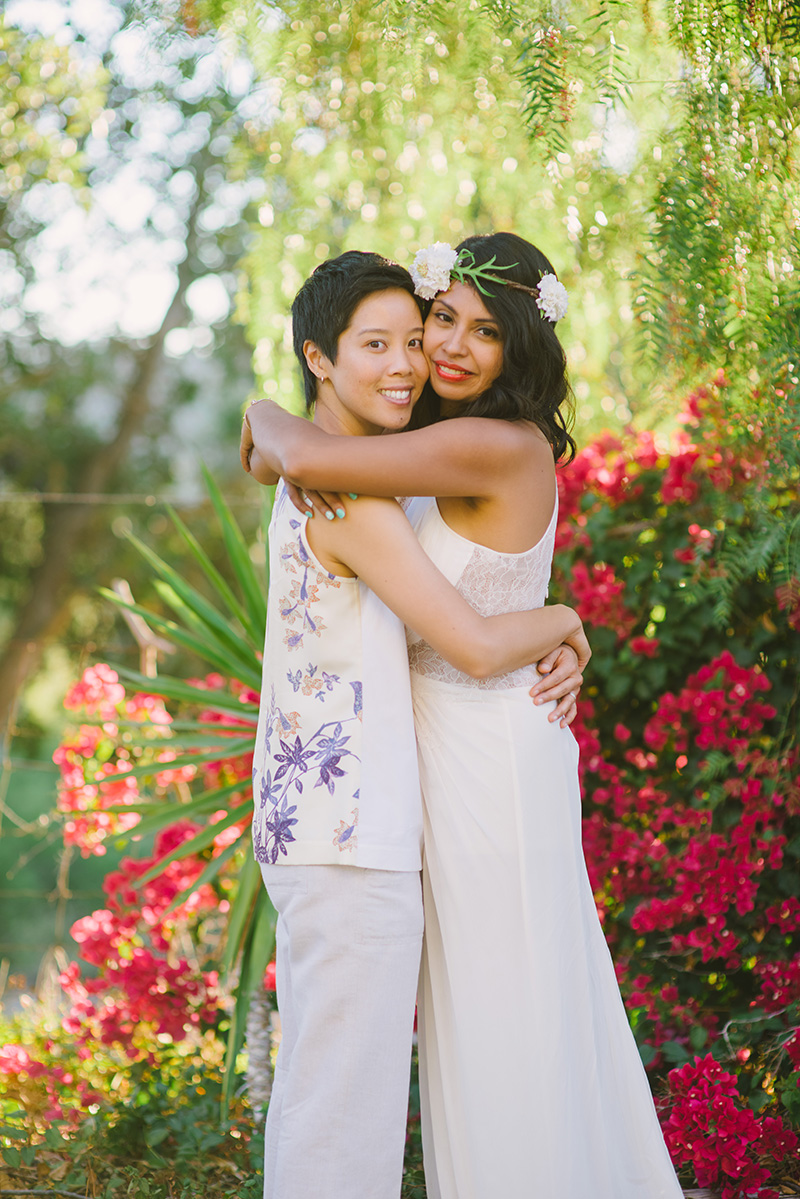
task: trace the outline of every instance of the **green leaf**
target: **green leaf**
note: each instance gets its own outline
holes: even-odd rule
[[[208,729],[209,733],[201,733],[195,736],[187,734],[182,736],[150,739],[132,740],[125,743],[126,747],[131,746],[134,751],[138,749],[147,750],[175,749],[190,750],[209,750],[215,748],[223,750],[237,739],[251,735],[255,736],[257,725],[249,724],[200,726]],[[213,736],[212,729],[218,734]]]
[[[201,732],[205,730],[215,734],[220,734],[221,730],[230,729],[237,731],[237,727],[216,722],[187,721],[174,720],[164,725],[158,725],[151,721],[122,721],[115,719],[112,723],[105,719],[95,719],[88,718],[80,720],[82,725],[101,726],[111,723],[120,730],[146,733],[153,730],[164,729],[168,735],[161,739],[172,745],[178,742],[171,735],[173,731],[190,732]],[[150,679],[154,691],[157,689],[161,679]],[[198,744],[209,744],[208,740],[203,740],[198,736]],[[153,737],[152,741],[157,745],[159,738]],[[256,722],[254,717],[253,723],[255,727]],[[252,711],[252,705],[247,712]]]
[[[151,1148],[160,1144],[169,1137],[171,1130],[168,1125],[160,1125],[162,1126],[150,1127],[145,1130],[145,1143]]]
[[[262,882],[258,865],[251,856],[249,861],[254,869],[252,873],[257,876],[256,883],[255,908],[247,928],[242,925],[240,975],[227,1043],[223,1089],[223,1105],[229,1104],[233,1094],[236,1058],[243,1043],[247,1016],[252,994],[262,983],[263,977],[274,948],[276,914]],[[229,926],[229,940],[232,931]],[[236,955],[229,959],[235,961]]]
[[[254,737],[240,738],[229,741],[224,748],[225,752],[213,748],[208,753],[179,755],[168,761],[156,761],[132,767],[129,771],[109,775],[97,774],[91,781],[96,784],[119,781],[129,778],[153,776],[167,771],[176,770],[186,766],[196,766],[252,752],[254,743]],[[164,747],[169,747],[168,741]]]
[[[248,855],[239,878],[239,889],[230,909],[226,938],[226,944],[222,964],[223,975],[229,973],[235,964],[245,943],[259,891],[263,886],[260,869],[253,855]]]
[[[644,1042],[638,1046],[640,1057],[644,1066],[647,1067],[654,1061],[657,1055],[657,1051],[651,1044]]]
[[[20,1150],[14,1147],[5,1147],[2,1151],[2,1157],[6,1164],[12,1167],[17,1167],[22,1163],[22,1158]]]
[[[252,665],[246,669],[240,662],[235,673],[231,668],[230,655],[222,648],[216,648],[210,633],[196,634],[188,632],[170,619],[159,615],[141,605],[128,602],[109,589],[100,586],[97,591],[115,605],[142,616],[148,623],[167,634],[168,639],[182,646],[208,663],[223,674],[242,673],[247,676],[241,679],[256,690],[260,688],[260,671],[253,670]],[[156,582],[156,589],[163,594],[166,584]],[[152,693],[153,683],[151,679],[150,689]]]
[[[635,680],[631,676],[626,674],[621,671],[615,672],[612,671],[608,676],[606,682],[606,691],[609,700],[613,701],[621,699],[627,694]]]
[[[133,683],[142,691],[184,702],[201,705],[206,709],[241,716],[250,712],[257,719],[258,707],[254,704],[243,704],[228,692],[211,690],[196,686],[172,676],[160,675],[157,680],[122,666],[113,666],[121,678]]]
[[[256,654],[256,650],[241,638],[236,636],[221,617],[218,626],[212,624],[178,593],[169,581],[157,580],[155,586],[158,593],[173,610],[207,647],[206,653],[215,652],[218,659],[226,664],[225,675],[234,675],[256,689],[260,689],[261,669]]]
[[[0,1136],[4,1136],[12,1139],[21,1140],[27,1140],[27,1132],[23,1129],[18,1129],[9,1125],[4,1124],[0,1126]]]
[[[182,802],[178,806],[166,799],[160,802],[124,805],[116,805],[105,810],[116,815],[132,812],[142,813],[143,818],[128,835],[140,837],[157,830],[178,820],[192,820],[220,806],[220,801],[235,793],[246,789],[249,784],[249,779],[242,778],[226,785],[200,794],[188,802]]]
[[[691,1056],[683,1045],[674,1041],[666,1042],[660,1047],[663,1055],[667,1062],[676,1065],[682,1065],[689,1061]]]
[[[244,538],[215,481],[208,470],[203,466],[203,473],[213,505],[219,519],[229,560],[244,597],[246,614],[245,627],[256,644],[263,645],[266,625],[266,591],[256,576]]]
[[[228,621],[198,590],[187,583],[181,574],[167,563],[135,535],[130,532],[129,539],[160,576],[169,586],[173,594],[180,598],[183,608],[192,614],[198,623],[202,623],[222,644],[226,644],[234,654],[247,663],[252,663],[254,653],[263,647],[259,644],[249,644],[243,641],[241,635],[232,630]]]
[[[243,628],[247,628],[248,618],[243,607],[223,577],[192,533],[173,508],[168,505],[167,510],[176,528],[193,556],[200,566],[206,578],[226,605],[232,616]]]

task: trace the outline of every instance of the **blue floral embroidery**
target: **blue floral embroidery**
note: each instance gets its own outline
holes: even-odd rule
[[[341,681],[338,675],[329,674],[325,671],[319,671],[319,667],[309,662],[305,673],[299,668],[294,672],[288,671],[286,677],[296,694],[300,690],[304,696],[311,696],[324,702],[327,693],[332,692],[335,685]]]
[[[297,532],[297,537],[280,548],[280,559],[286,563],[286,573],[291,579],[289,595],[281,598],[279,608],[281,619],[288,626],[284,634],[284,642],[290,650],[302,646],[304,636],[309,633],[318,636],[327,627],[321,617],[312,615],[310,608],[320,600],[319,590],[321,586],[340,587],[340,581],[333,573],[321,571],[310,557],[303,543],[300,523],[292,520],[289,525]]]
[[[322,673],[323,691],[332,692],[334,688],[334,685],[340,682],[340,676],[336,675],[331,675],[324,671]],[[317,698],[324,701],[325,696],[321,690],[315,698]]]
[[[333,796],[335,789],[335,785],[336,779],[345,777],[346,772],[338,767],[340,758],[334,757],[322,765],[320,769],[320,778],[316,785],[318,787],[324,784],[327,786],[329,793]]]
[[[269,835],[268,840],[273,841],[269,859],[273,865],[276,861],[279,853],[288,856],[285,844],[296,840],[290,828],[298,823],[297,819],[292,815],[296,810],[296,805],[287,807],[285,799],[279,810],[276,808],[271,818],[267,820],[265,826]]]
[[[262,780],[259,793],[260,807],[263,808],[268,804],[277,804],[281,789],[275,785],[277,780],[273,783],[271,772],[268,770],[265,778]]]
[[[257,859],[274,864],[280,855],[288,856],[286,845],[296,840],[292,829],[302,820],[302,808],[298,809],[299,798],[315,774],[314,789],[325,787],[331,796],[335,796],[340,780],[346,779],[350,765],[345,759],[359,760],[348,747],[350,739],[342,721],[327,721],[304,741],[300,733],[297,713],[286,714],[276,705],[274,687],[266,720],[265,757],[277,767],[274,774],[268,769],[258,787],[259,809],[254,826],[254,845]],[[352,827],[342,824],[337,833],[339,849],[355,848],[354,836],[356,811]],[[323,671],[322,687],[330,680],[330,690],[341,681],[337,676],[325,676]],[[316,667],[309,663],[309,677],[316,672]],[[354,686],[360,695],[360,683]]]
[[[288,772],[296,769],[298,773],[305,773],[308,769],[307,761],[315,756],[314,750],[305,749],[298,734],[293,746],[281,738],[279,740],[280,745],[284,752],[280,753],[275,752],[272,756],[274,761],[283,763],[276,772],[275,778],[276,782]],[[295,779],[295,784],[302,792],[302,786],[297,785],[299,780]]]
[[[356,848],[357,842],[358,808],[355,808],[352,812],[353,823],[348,825],[343,819],[340,823],[334,834],[333,843],[341,851]],[[354,798],[357,798],[357,792]]]
[[[343,748],[349,740],[349,736],[342,736],[342,722],[337,722],[330,736],[319,736],[321,729],[317,732],[319,749],[317,755],[324,764],[331,760],[334,756],[339,756],[349,751],[344,751]]]

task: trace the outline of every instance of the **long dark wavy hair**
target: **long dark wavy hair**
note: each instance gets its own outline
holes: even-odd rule
[[[503,337],[503,366],[500,374],[486,391],[459,409],[458,416],[481,416],[512,421],[527,420],[537,425],[550,444],[556,461],[571,461],[577,448],[569,432],[573,416],[573,394],[567,375],[566,357],[553,323],[543,316],[534,296],[525,291],[502,284],[485,283],[488,294],[481,294],[481,299],[498,324]],[[494,255],[496,265],[510,267],[500,273],[501,278],[535,289],[543,275],[556,273],[550,261],[536,246],[512,233],[499,232],[466,238],[455,248],[470,250],[477,264],[487,263]],[[439,399],[429,384],[415,414],[415,424],[431,423],[439,419]]]

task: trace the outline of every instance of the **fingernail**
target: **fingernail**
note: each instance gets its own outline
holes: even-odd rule
[[[307,518],[312,518],[313,516],[313,512],[309,510],[305,510],[305,514]]]
[[[358,497],[358,495],[354,493],[348,493],[349,496],[352,500],[356,500]]]
[[[326,519],[330,520],[334,520],[334,515],[330,510],[326,510],[325,515]]]
[[[346,514],[344,509],[340,507],[336,509],[336,516],[343,520]]]

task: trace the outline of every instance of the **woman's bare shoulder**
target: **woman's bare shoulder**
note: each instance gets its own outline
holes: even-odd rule
[[[489,453],[496,451],[504,455],[511,453],[530,453],[533,448],[541,446],[549,450],[548,443],[537,427],[529,422],[515,422],[488,417],[466,416],[442,421],[419,432],[431,432],[444,443],[466,447],[478,447]]]

